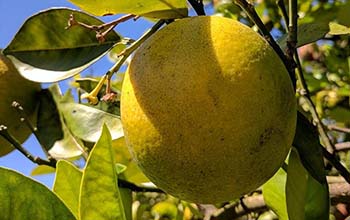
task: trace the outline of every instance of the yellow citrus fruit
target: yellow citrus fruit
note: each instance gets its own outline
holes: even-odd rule
[[[295,131],[296,121],[296,104],[293,87],[285,67],[278,56],[265,40],[247,26],[228,18],[208,16],[183,19],[173,22],[150,37],[136,52],[130,64],[123,84],[121,102],[121,116],[127,143],[137,163],[152,182],[168,193],[185,200],[201,203],[216,203],[234,199],[257,188],[270,178],[282,164],[291,146]]]
[[[1,54],[0,55],[0,107],[0,125],[5,125],[8,129],[9,133],[11,133],[16,139],[22,143],[28,138],[31,133],[30,129],[28,129],[25,123],[21,122],[19,114],[16,111],[12,106],[12,102],[16,101],[20,103],[28,117],[34,124],[36,120],[36,116],[35,112],[37,104],[38,103],[36,97],[37,93],[41,88],[39,83],[32,82],[22,77],[19,73],[15,67],[8,58]],[[3,156],[14,150],[13,146],[6,140],[0,135],[0,156]]]

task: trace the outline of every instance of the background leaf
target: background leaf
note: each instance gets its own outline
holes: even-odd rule
[[[267,206],[271,208],[277,215],[279,218],[279,220],[288,220],[288,217],[286,201],[286,195],[285,190],[287,174],[281,167],[276,174],[263,185],[262,190],[265,202],[266,202]]]
[[[328,186],[326,182],[322,184],[315,180],[307,171],[303,166],[301,162],[297,151],[293,148],[290,154],[289,158],[287,176],[286,191],[287,207],[289,218],[291,220],[329,220],[329,197]]]
[[[79,203],[80,185],[82,177],[82,172],[76,167],[72,164],[68,162],[63,160],[58,160],[56,167],[56,175],[54,183],[53,190],[62,200],[66,205],[72,212],[77,219],[78,217]]]
[[[83,174],[81,185],[79,219],[82,220],[99,219],[108,220],[127,220],[124,212],[123,205],[117,183],[117,173],[115,165],[111,136],[108,130],[107,126],[103,126],[103,130],[100,138],[92,150],[87,161]]]
[[[92,0],[69,0],[71,2],[79,7],[85,11],[95,15],[100,16],[112,14],[132,14],[149,17],[156,18],[168,19],[173,18],[178,18],[187,16],[187,4],[185,0],[133,0],[121,1],[107,0],[99,2],[99,4]]]
[[[1,218],[2,219],[20,220],[27,219],[46,220],[50,219],[71,220],[75,219],[73,215],[69,210],[57,196],[45,186],[12,170],[7,169],[0,167],[0,196]]]
[[[91,25],[101,25],[103,22],[83,12],[65,8],[56,8],[40,12],[27,20],[20,29],[3,53],[10,56],[20,72],[25,77],[34,81],[45,82],[53,82],[67,78],[81,71],[106,53],[113,45],[121,40],[121,37],[113,31],[106,35],[104,42],[99,43],[96,37],[96,33],[80,26],[76,25],[66,29],[70,15],[73,14],[75,19],[80,22]]]

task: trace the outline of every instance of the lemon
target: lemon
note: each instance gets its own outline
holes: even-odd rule
[[[41,88],[39,83],[32,82],[22,77],[19,73],[15,67],[8,58],[1,54],[0,55],[0,107],[0,125],[4,125],[8,128],[8,132],[10,132],[16,139],[22,143],[28,138],[31,133],[30,129],[20,120],[20,116],[12,106],[12,102],[16,101],[20,103],[29,119],[35,124],[36,118],[35,110],[38,103],[36,99],[36,94]],[[0,135],[0,156],[3,156],[14,150],[13,146],[6,140]]]
[[[133,156],[140,167],[151,181],[166,192],[184,200],[200,203],[217,203],[234,199],[257,188],[269,179],[276,172],[283,162],[291,146],[295,131],[296,121],[296,103],[293,87],[285,67],[278,56],[265,40],[247,26],[228,18],[209,16],[201,16],[178,20],[163,28],[146,41],[136,52],[130,64],[123,84],[121,100],[121,115],[126,141]]]

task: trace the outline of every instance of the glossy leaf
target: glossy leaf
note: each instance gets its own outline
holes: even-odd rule
[[[94,0],[71,0],[69,1],[81,8],[83,10],[95,15],[100,16],[114,14],[132,14],[154,18],[160,18],[165,19],[174,18],[178,18],[187,16],[187,4],[185,0],[146,0],[148,1],[140,0],[117,1],[111,0],[100,1],[98,5]]]
[[[0,195],[1,219],[21,220],[26,219],[46,220],[51,219],[70,220],[74,220],[75,218],[71,212],[56,195],[45,186],[15,171],[3,168],[0,168]]]
[[[81,220],[100,219],[109,220],[126,220],[120,193],[118,188],[116,167],[115,166],[114,155],[112,147],[112,139],[107,127],[104,124],[102,133],[100,138],[92,150],[87,161],[83,174],[81,187],[79,216]]]
[[[328,186],[326,182],[321,184],[312,177],[303,166],[301,162],[297,151],[293,148],[290,154],[289,158],[287,176],[286,191],[287,207],[289,218],[291,220],[328,220],[329,216],[329,199]]]
[[[105,41],[101,43],[96,39],[96,32],[80,26],[75,25],[68,29],[66,29],[68,21],[72,14],[77,21],[90,25],[101,25],[103,22],[83,12],[65,8],[55,8],[44,11],[38,13],[29,18],[23,25],[3,53],[11,58],[23,76],[31,80],[41,82],[52,82],[64,79],[72,76],[78,73],[107,53],[110,48],[122,38],[119,35],[112,31],[105,37]]]
[[[265,203],[266,202],[267,206],[271,208],[277,215],[279,218],[279,220],[288,220],[287,206],[286,201],[286,196],[285,189],[287,176],[286,171],[285,171],[281,168],[280,168],[277,173],[262,186],[262,190],[264,198]]]
[[[57,164],[56,171],[56,175],[54,183],[53,190],[62,200],[66,205],[72,212],[76,218],[78,218],[80,187],[82,176],[82,172],[76,167],[72,164],[68,162],[63,160],[59,160]]]
[[[72,133],[77,137],[86,141],[92,142],[96,142],[100,136],[102,129],[102,125],[105,123],[111,131],[112,139],[116,139],[123,136],[123,131],[121,121],[119,117],[97,109],[82,104],[72,103],[60,103],[60,109],[69,128]]]

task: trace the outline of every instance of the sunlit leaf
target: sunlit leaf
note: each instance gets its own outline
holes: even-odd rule
[[[74,220],[75,218],[71,212],[56,195],[45,186],[15,171],[3,168],[0,168],[0,197],[1,219],[16,220],[32,219],[41,220],[55,219],[68,220]]]
[[[262,188],[264,199],[264,200],[269,208],[270,207],[278,216],[280,220],[288,220],[288,215],[287,211],[286,198],[285,188],[287,175],[285,171],[281,168],[280,168],[276,174],[267,182],[264,184]]]
[[[44,165],[41,165],[37,166],[31,171],[30,175],[33,176],[45,175],[46,174],[55,173],[55,168],[54,168],[50,166]]]
[[[50,155],[57,159],[75,159],[83,154],[83,145],[81,141],[73,136],[72,134],[65,123],[62,124],[63,134],[64,134],[62,139],[55,142],[53,146],[49,151]]]
[[[90,154],[83,172],[82,182],[81,186],[79,218],[81,220],[99,219],[108,220],[126,220],[122,201],[117,182],[117,175],[114,158],[114,155],[112,147],[112,139],[107,127],[108,126],[103,126],[102,134],[100,138],[93,148]]]
[[[23,25],[3,53],[11,58],[23,76],[34,81],[45,82],[52,82],[64,79],[72,76],[78,73],[104,55],[116,43],[122,38],[113,31],[107,34],[104,41],[101,43],[97,40],[95,31],[76,25],[66,29],[70,15],[73,15],[75,20],[90,25],[101,25],[103,22],[83,12],[65,8],[55,8],[44,11],[38,13],[29,18]]]
[[[72,164],[68,162],[60,159],[57,163],[56,172],[56,176],[53,188],[53,190],[62,200],[66,205],[72,212],[76,218],[78,218],[80,186],[82,176],[82,172],[76,167]]]
[[[334,22],[331,22],[329,25],[330,30],[329,33],[329,34],[334,35],[341,35],[350,34],[350,27],[345,26]]]
[[[121,121],[119,117],[97,109],[82,104],[74,103],[60,103],[60,109],[68,126],[70,130],[75,136],[80,138],[86,141],[92,142],[96,142],[99,138],[101,134],[103,124],[106,124],[111,131],[112,139],[116,139],[122,137],[123,133]]]
[[[328,220],[329,216],[329,199],[328,186],[326,182],[322,184],[320,183],[311,176],[303,166],[301,162],[297,151],[293,148],[290,154],[289,158],[287,176],[286,191],[287,207],[289,218],[291,220]]]
[[[85,11],[95,15],[100,16],[112,14],[132,14],[154,18],[160,18],[165,19],[174,18],[178,18],[187,16],[187,4],[185,0],[146,0],[148,1],[140,0],[116,1],[112,0],[108,0],[102,1],[97,4],[92,0],[69,0],[71,2],[79,7]]]
[[[112,144],[115,154],[115,158],[116,162],[126,165],[126,170],[119,176],[131,182],[138,184],[149,182],[149,180],[143,173],[137,165],[132,158],[130,153],[126,145],[124,136],[120,138],[115,140],[113,140]]]

